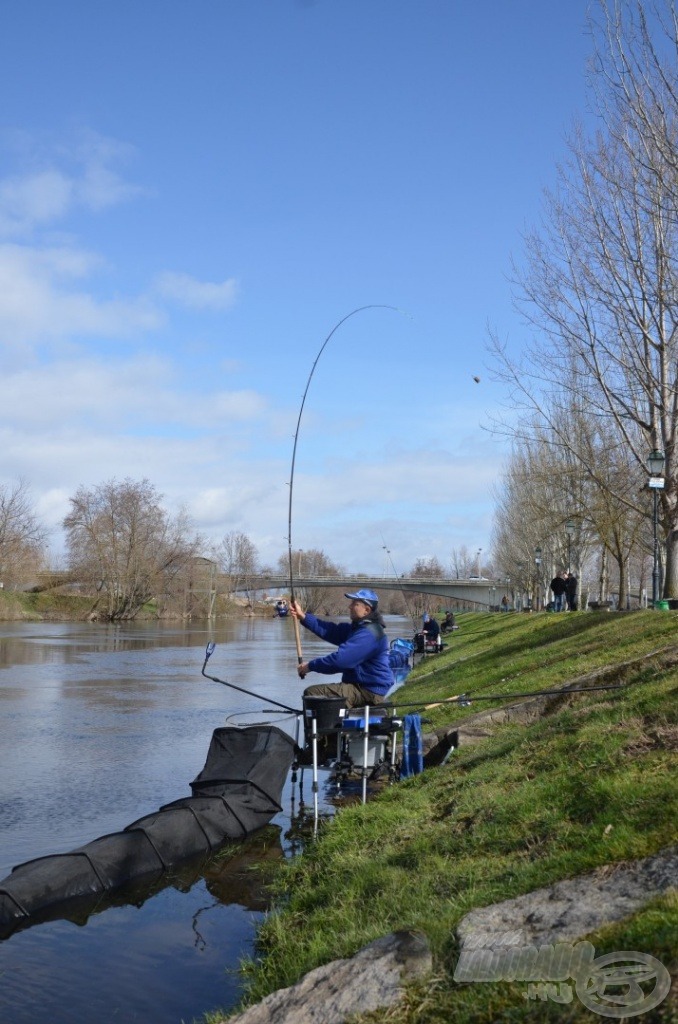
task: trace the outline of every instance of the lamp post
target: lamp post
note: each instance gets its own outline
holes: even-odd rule
[[[479,548],[477,552],[477,569],[476,574],[480,579],[481,573],[481,563],[480,559],[482,548]]]
[[[568,540],[568,547],[567,570],[569,574],[571,568],[571,541],[576,529],[576,525],[574,521],[570,519],[568,519],[565,524],[565,530]]]
[[[665,461],[665,457],[662,451],[655,449],[648,455],[647,464],[650,475],[648,486],[653,492],[653,561],[652,584],[652,599],[654,608],[659,600],[659,578],[660,574],[659,561],[658,532],[658,491],[664,488],[664,483],[663,473]]]
[[[541,547],[537,546],[535,549],[535,562],[536,572],[535,595],[535,610],[539,612],[539,581],[541,561],[542,551]]]

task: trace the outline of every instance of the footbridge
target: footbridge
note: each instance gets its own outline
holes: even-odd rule
[[[300,576],[294,578],[294,589],[330,587],[341,588],[346,591],[354,591],[364,587],[379,591],[391,590],[403,593],[423,593],[491,607],[500,603],[503,592],[500,581],[485,579],[426,578],[422,577],[373,576],[357,574],[338,576]],[[274,574],[256,574],[248,577],[247,586],[241,585],[238,590],[290,590],[290,575]]]

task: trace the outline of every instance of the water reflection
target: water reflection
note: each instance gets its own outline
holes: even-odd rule
[[[103,894],[99,893],[79,897],[32,915],[29,919],[18,919],[12,928],[0,933],[1,940],[46,922],[67,921],[82,927],[87,924],[92,916],[103,913],[113,908],[132,906],[138,909],[167,889],[174,889],[181,893],[190,893],[196,884],[204,882],[205,889],[222,905],[235,904],[245,909],[262,912],[268,907],[266,889],[269,874],[265,870],[280,862],[285,856],[281,840],[282,830],[280,826],[268,826],[242,843],[228,843],[219,851],[209,856],[196,856],[185,860],[177,867],[167,871],[159,870],[153,874]],[[206,907],[200,907],[194,914],[193,928],[197,933],[196,920],[215,904],[211,903]]]
[[[261,719],[265,702],[208,681],[200,675],[207,640],[218,644],[210,665],[215,674],[271,699],[299,707],[303,685],[296,675],[296,651],[291,620],[272,618],[188,626],[0,623],[0,879],[15,865],[33,858],[74,849],[184,795],[203,766],[213,729],[231,720]],[[283,797],[285,811],[274,819],[277,837],[262,848],[240,847],[229,869],[215,861],[192,866],[156,890],[137,891],[133,901],[85,909],[79,926],[60,919],[17,933],[0,945],[0,1019],[8,1024],[30,1024],[46,1015],[56,1024],[85,1020],[179,1024],[215,1007],[233,1005],[239,995],[238,973],[227,973],[250,949],[264,899],[248,863],[275,861],[303,843],[308,808],[296,808],[290,784]],[[327,653],[323,641],[305,636],[305,654]],[[404,635],[406,622],[395,619],[388,623],[390,636]]]

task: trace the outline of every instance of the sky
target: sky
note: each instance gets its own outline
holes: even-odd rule
[[[506,445],[488,429],[506,398],[492,376],[487,346],[490,328],[518,352],[527,335],[512,303],[511,267],[522,262],[524,232],[539,221],[544,188],[553,187],[573,121],[586,115],[587,0],[166,0],[24,0],[4,6],[0,51],[0,337],[0,486],[24,478],[49,533],[53,559],[64,559],[63,519],[75,490],[113,480],[150,480],[170,513],[185,509],[208,543],[236,530],[248,534],[266,565],[288,550],[318,548],[348,572],[408,572],[417,559],[434,557],[448,567],[452,549],[490,552],[495,488],[506,460]]]

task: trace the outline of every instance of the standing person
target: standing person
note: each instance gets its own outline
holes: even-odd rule
[[[388,656],[389,646],[382,617],[378,610],[378,595],[371,590],[362,589],[345,595],[349,600],[349,623],[335,623],[322,620],[309,612],[304,612],[298,602],[290,602],[290,612],[306,629],[337,647],[336,651],[324,657],[316,658],[298,665],[298,674],[302,680],[310,671],[326,675],[342,672],[341,683],[318,684],[305,689],[304,696],[340,696],[346,699],[348,708],[380,704],[394,683],[394,679]]]
[[[568,573],[566,579],[566,593],[567,607],[569,611],[577,611],[577,588],[578,582],[576,576],[572,573]]]
[[[509,608],[509,600],[508,595],[504,594],[501,601],[501,612],[508,612]]]
[[[565,606],[567,587],[566,577],[567,573],[561,570],[552,580],[550,584],[550,588],[554,596],[554,611],[559,612],[564,610]]]

